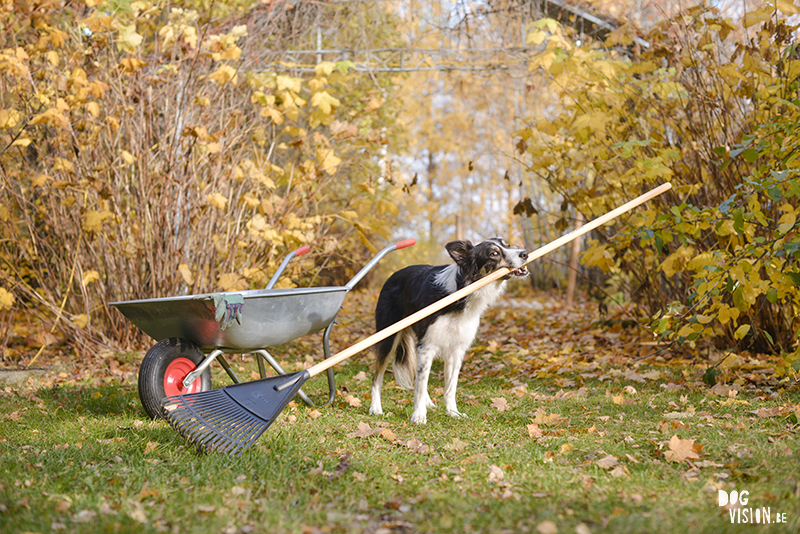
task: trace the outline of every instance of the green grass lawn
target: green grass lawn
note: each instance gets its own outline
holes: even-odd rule
[[[367,355],[337,369],[339,395],[334,406],[315,409],[292,403],[251,449],[237,458],[201,453],[185,443],[165,422],[147,420],[139,404],[135,382],[130,376],[60,380],[37,379],[22,387],[6,387],[0,394],[0,532],[349,532],[388,533],[429,532],[576,532],[772,533],[800,531],[800,478],[797,415],[800,393],[792,381],[755,385],[747,380],[711,390],[699,381],[703,368],[662,360],[639,366],[615,356],[615,344],[589,357],[576,341],[569,350],[536,349],[522,338],[522,319],[511,320],[498,311],[488,320],[466,364],[458,392],[459,406],[469,419],[451,420],[440,406],[429,412],[427,426],[410,425],[411,394],[394,387],[388,374],[383,417],[368,415],[371,374]],[[750,492],[746,509],[769,508],[771,524],[731,524],[730,511],[718,505],[718,489]],[[306,384],[312,398],[325,399],[327,384],[321,376]],[[431,383],[432,398],[441,402],[441,365],[436,363]],[[118,360],[134,365],[141,355],[118,355]],[[307,346],[295,343],[286,354],[301,355]],[[781,512],[788,523],[774,523]]]

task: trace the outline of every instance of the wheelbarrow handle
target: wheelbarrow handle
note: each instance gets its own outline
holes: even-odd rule
[[[345,286],[348,291],[352,289],[384,256],[393,251],[411,246],[415,244],[417,240],[410,238],[390,245],[384,248],[363,267]]]
[[[266,289],[270,289],[274,287],[283,272],[286,268],[288,264],[294,257],[304,255],[310,251],[309,245],[305,245],[289,253],[283,260],[278,268],[269,281],[265,288]]]

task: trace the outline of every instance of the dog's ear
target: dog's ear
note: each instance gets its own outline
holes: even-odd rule
[[[467,261],[471,252],[474,247],[470,241],[464,240],[450,241],[444,246],[451,257],[457,264],[461,264]]]

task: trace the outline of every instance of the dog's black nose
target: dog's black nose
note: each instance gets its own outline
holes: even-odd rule
[[[528,252],[523,250],[519,253],[519,257],[524,261],[527,260],[528,256]]]

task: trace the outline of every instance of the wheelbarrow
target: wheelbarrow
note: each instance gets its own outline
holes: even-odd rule
[[[235,385],[242,382],[225,358],[224,354],[256,354],[260,378],[266,378],[266,362],[279,374],[287,373],[266,349],[296,339],[305,335],[323,330],[323,349],[325,358],[330,357],[329,336],[346,294],[388,253],[415,244],[415,239],[408,239],[385,247],[374,257],[344,286],[277,289],[273,287],[292,259],[308,252],[309,248],[305,246],[288,253],[264,289],[147,299],[111,303],[132,323],[157,342],[145,355],[138,373],[138,391],[144,409],[151,418],[163,418],[161,401],[168,396],[212,390],[211,364],[217,360]],[[329,394],[326,404],[332,403],[337,395],[333,368],[327,370]],[[302,391],[297,394],[308,406],[314,406],[313,401]]]

